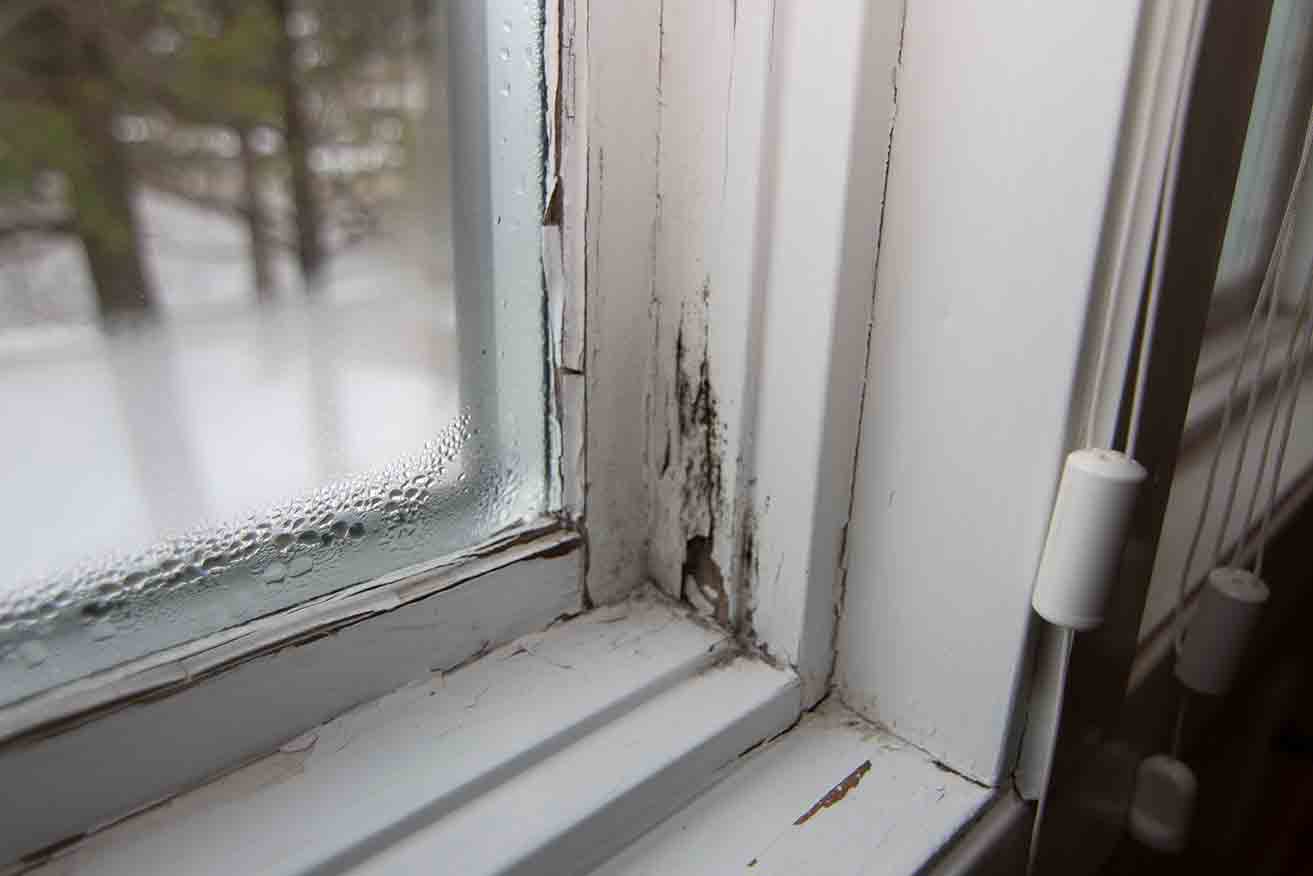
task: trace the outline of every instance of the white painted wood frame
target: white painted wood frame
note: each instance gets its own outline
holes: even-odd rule
[[[1117,163],[1141,13],[1140,2],[980,4],[942,0],[909,5],[905,29],[880,259],[839,647],[838,691],[847,704],[928,750],[961,773],[997,786],[1011,773],[1026,700],[1032,586],[1063,459],[1080,442],[1091,370],[1086,358],[1101,329],[1108,284],[1099,269],[1105,219],[1117,195]]]
[[[809,705],[825,694],[830,676],[871,306],[904,6],[895,0],[840,0],[819,5],[785,0],[748,4],[671,0],[638,6],[595,3],[588,5],[588,161],[587,342],[589,592],[599,601],[615,597],[647,577],[669,594],[687,599],[798,671]]]

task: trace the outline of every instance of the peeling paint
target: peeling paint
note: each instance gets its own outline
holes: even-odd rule
[[[743,427],[742,382],[737,355],[745,327],[722,320],[744,295],[743,280],[726,262],[722,249],[730,239],[724,223],[736,207],[725,199],[735,180],[730,172],[742,158],[732,150],[736,120],[734,67],[742,22],[735,2],[675,5],[662,2],[657,22],[659,53],[656,220],[654,231],[651,293],[654,347],[647,374],[652,402],[646,425],[647,466],[653,489],[649,499],[647,573],[662,590],[724,627],[738,630],[744,618],[740,535],[743,446],[737,431]]]
[[[794,826],[801,826],[821,810],[832,806],[843,800],[849,792],[856,788],[866,774],[870,771],[872,765],[869,759],[858,766],[847,776],[822,797],[809,809],[793,822]]]
[[[730,601],[722,572],[712,556],[712,539],[708,536],[695,536],[687,541],[683,570],[684,598],[711,616],[722,625],[728,626],[730,622]]]
[[[676,336],[674,365],[676,433],[680,462],[678,471],[680,507],[678,518],[684,538],[684,555],[681,570],[683,595],[710,604],[712,616],[720,623],[729,625],[733,619],[723,571],[713,558],[717,523],[722,507],[722,469],[720,431],[716,395],[711,382],[708,350],[709,328],[705,315],[705,306],[710,294],[709,280],[705,280],[699,292],[702,300],[700,357],[690,363],[686,334],[687,311],[683,302]],[[667,457],[663,462],[663,477],[670,466],[671,434],[667,431]],[[690,581],[697,592],[690,592]]]

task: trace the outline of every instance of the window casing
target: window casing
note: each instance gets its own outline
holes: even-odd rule
[[[1100,322],[1099,244],[1122,132],[1122,97],[1139,78],[1134,62],[1141,21],[1136,3],[1113,4],[1086,19],[1016,10],[988,27],[953,6],[839,2],[820,8],[778,0],[766,16],[730,15],[712,4],[667,11],[581,2],[562,9],[560,90],[561,290],[556,387],[586,385],[587,578],[576,537],[555,532],[468,558],[495,565],[506,549],[573,566],[561,591],[561,614],[616,597],[650,574],[696,605],[693,587],[717,610],[716,569],[732,619],[777,661],[799,673],[807,705],[827,693],[838,619],[841,696],[912,737],[948,765],[1005,789],[1026,688],[1029,584],[1062,454],[1070,441],[1073,401],[1087,384],[1087,329]],[[1008,113],[973,120],[936,111],[945,105],[988,108],[1001,92],[1039,115],[1033,127],[1049,148],[1018,149]],[[870,575],[868,540],[890,538],[896,524],[922,540],[895,576]],[[969,191],[1013,232],[982,241],[970,216],[945,216]],[[942,427],[900,437],[906,421],[889,409],[902,398],[926,402],[916,418],[943,413]],[[1042,398],[987,380],[996,365],[1044,382]],[[1064,157],[1047,171],[1072,190],[1024,186],[1038,154]],[[398,606],[384,599],[354,627],[363,636],[391,610],[394,621],[423,601]],[[951,524],[997,526],[1009,549],[980,532],[943,542],[946,514]],[[1125,669],[1132,649],[1118,625],[1114,662],[1097,670],[1107,680]],[[1036,446],[993,452],[1022,423]],[[996,327],[991,343],[969,356],[972,328]],[[940,382],[922,380],[931,348],[942,351]],[[934,567],[950,554],[973,560],[968,571]],[[246,671],[264,678],[288,648]],[[899,484],[889,491],[877,475],[894,461]],[[1019,527],[998,513],[1001,495],[1016,506]],[[953,428],[964,403],[980,429]],[[970,488],[982,470],[1001,485],[993,490]],[[875,642],[885,658],[872,672],[866,642]],[[1151,558],[1154,523],[1146,511],[1144,542]],[[473,591],[434,587],[445,599]],[[698,87],[704,73],[725,89]],[[966,693],[985,705],[963,710]],[[1043,64],[1046,77],[1022,75]],[[882,666],[904,674],[880,679]]]

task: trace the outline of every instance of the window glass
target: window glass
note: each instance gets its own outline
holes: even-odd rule
[[[544,510],[547,493],[544,313],[539,232],[543,184],[542,26],[539,4],[470,0],[38,0],[0,14],[0,480],[0,703],[15,701],[78,677],[458,550]]]
[[[1274,244],[1297,161],[1313,91],[1312,58],[1308,50],[1313,31],[1313,6],[1296,0],[1274,0],[1241,161],[1220,259],[1213,307],[1215,320],[1243,318],[1258,293],[1270,250]]]

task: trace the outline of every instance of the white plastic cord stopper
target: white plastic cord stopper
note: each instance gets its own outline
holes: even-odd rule
[[[1118,570],[1139,489],[1147,475],[1145,468],[1122,452],[1092,448],[1072,452],[1067,457],[1038,572],[1031,604],[1039,615],[1054,625],[1085,632],[1103,623],[1107,599]]]
[[[1269,595],[1268,588],[1260,578],[1247,570],[1223,567],[1211,570],[1201,590],[1197,607],[1189,621],[1176,663],[1175,674],[1187,688],[1200,693],[1218,695],[1229,691],[1245,648],[1259,620],[1262,608]]]
[[[1157,754],[1144,759],[1138,768],[1134,796],[1128,818],[1129,831],[1133,838],[1152,849],[1167,853],[1179,853],[1185,848],[1197,796],[1197,781],[1194,774],[1186,764],[1165,754]]]

